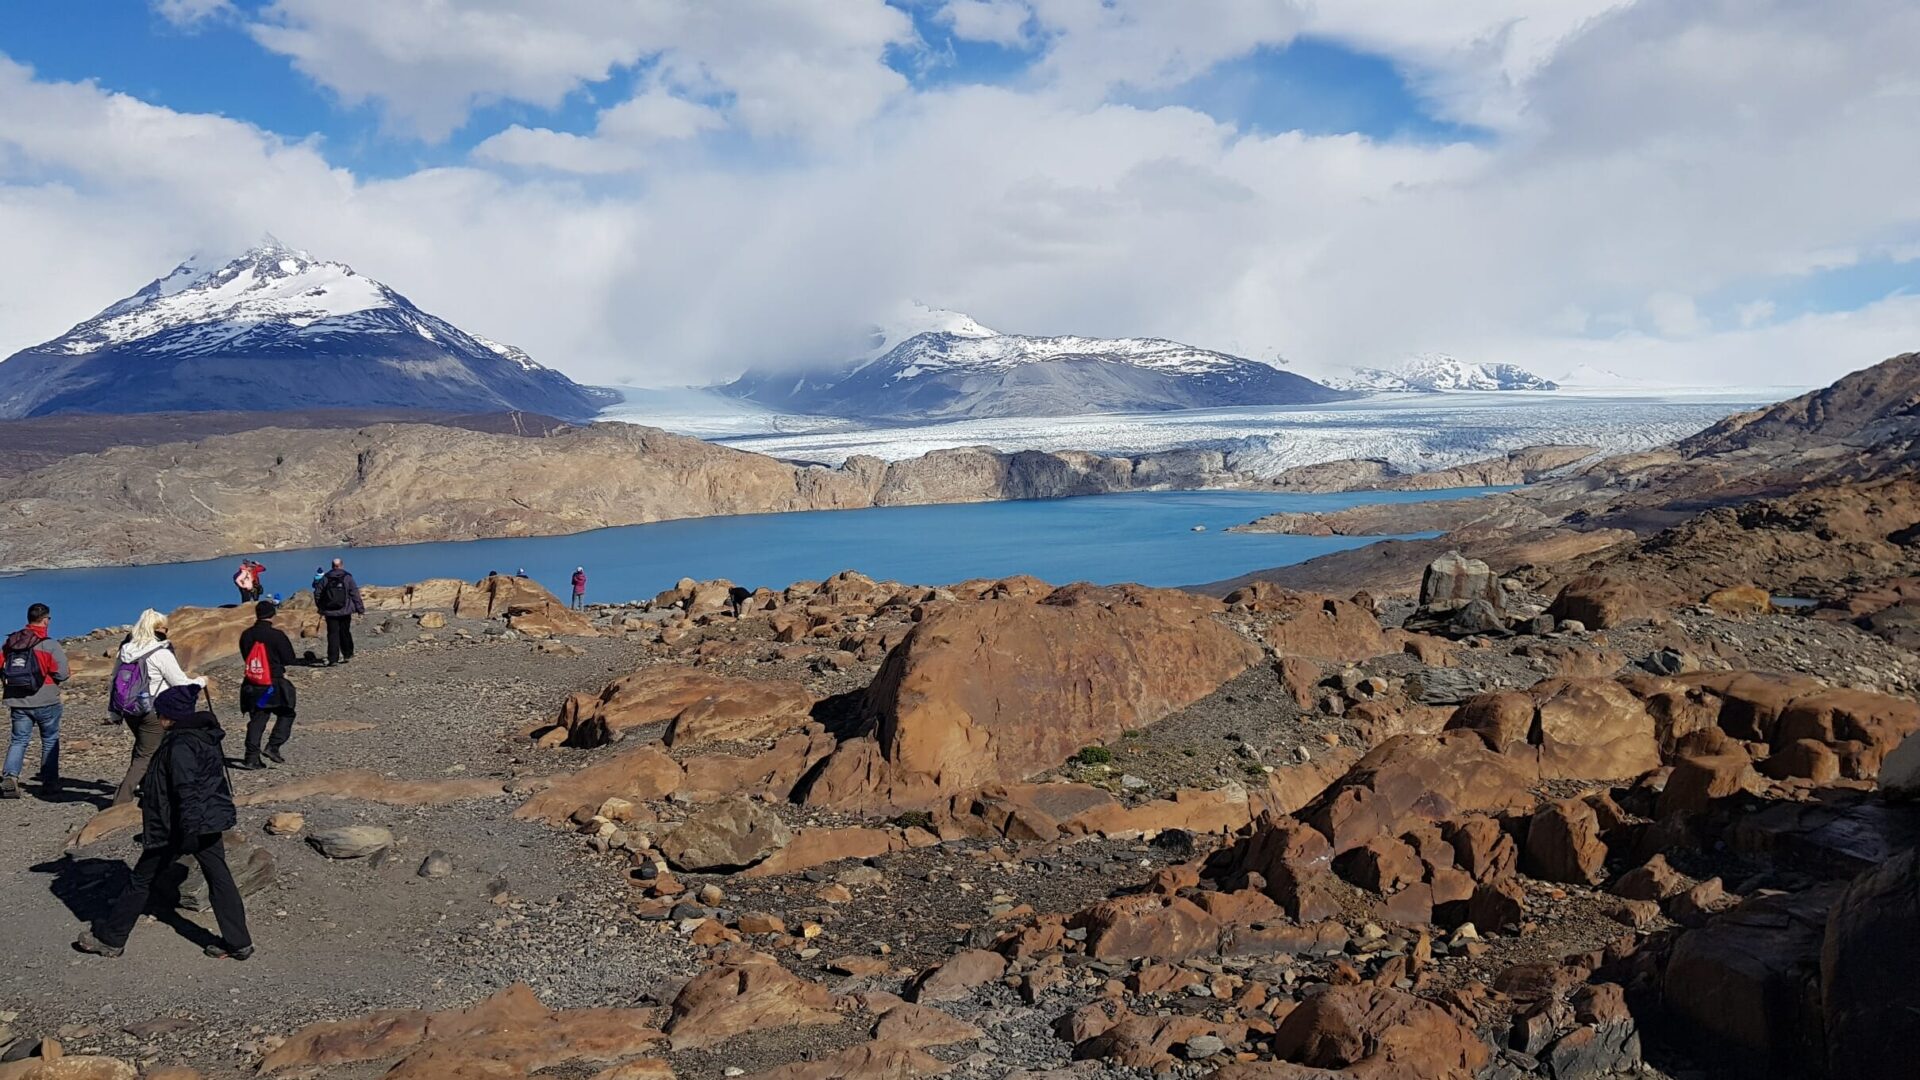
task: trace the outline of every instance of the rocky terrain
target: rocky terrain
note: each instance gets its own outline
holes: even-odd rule
[[[1798,519],[1821,543],[1780,542],[1725,574],[1831,582],[1817,606],[1779,608],[1763,586],[1701,575],[1744,539],[1711,514],[1638,559],[1497,568],[1453,553],[1432,560],[1413,595],[1304,593],[1256,583],[1225,597],[1008,579],[927,588],[851,574],[748,594],[735,615],[729,583],[687,581],[653,599],[571,613],[536,586],[510,578],[370,588],[362,654],[351,667],[299,671],[302,717],[287,768],[235,775],[243,819],[227,845],[247,884],[260,954],[243,965],[205,960],[208,918],[194,878],[163,897],[120,961],[76,956],[65,945],[122,881],[135,816],[94,810],[125,762],[125,732],[93,726],[115,630],[68,642],[80,675],[69,699],[68,794],[7,804],[18,854],[0,884],[16,944],[0,985],[1,1077],[721,1077],[1114,1076],[1503,1078],[1907,1076],[1920,833],[1920,634],[1920,581],[1835,524],[1860,517],[1844,499]],[[185,608],[171,617],[186,666],[211,673],[225,714],[245,611]],[[1920,505],[1883,498],[1877,522],[1896,534],[1920,524]],[[281,620],[312,651],[319,623],[302,599]],[[1836,544],[1858,569],[1844,578],[1822,569]]]

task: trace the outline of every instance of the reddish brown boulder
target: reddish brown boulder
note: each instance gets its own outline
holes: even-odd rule
[[[1747,754],[1735,744],[1717,753],[1684,753],[1677,759],[1658,800],[1658,813],[1663,818],[1675,812],[1704,810],[1718,800],[1746,791],[1757,791],[1761,783]]]
[[[803,685],[790,680],[745,680],[678,665],[649,667],[610,682],[598,695],[574,694],[564,703],[555,723],[569,745],[592,747],[613,741],[632,728],[669,722],[665,741],[670,745],[722,740],[755,739],[779,734],[805,723],[814,701]]]
[[[795,833],[788,844],[741,874],[748,878],[773,876],[801,872],[813,867],[850,859],[866,859],[905,849],[906,841],[898,830],[857,827],[802,829]]]
[[[1124,1012],[1103,1030],[1075,1046],[1073,1055],[1076,1060],[1102,1060],[1123,1068],[1164,1070],[1174,1065],[1173,1048],[1197,1036],[1213,1034],[1216,1026],[1203,1018],[1188,1016],[1137,1016]]]
[[[1614,628],[1633,621],[1653,618],[1655,609],[1639,586],[1627,581],[1600,575],[1587,575],[1573,580],[1564,586],[1547,611],[1557,620],[1579,622],[1591,631]]]
[[[1016,780],[1058,764],[1086,745],[1113,740],[1205,696],[1259,659],[1259,650],[1215,618],[1219,604],[1189,594],[1127,586],[1106,589],[1071,585],[1037,602],[1009,599],[933,606],[886,661],[868,692],[866,706],[872,737],[845,742],[805,795],[809,803],[873,810],[932,805],[955,792]]]
[[[1274,599],[1257,610],[1274,612],[1276,617],[1263,634],[1267,642],[1279,656],[1332,662],[1353,663],[1393,651],[1374,614],[1356,603],[1310,593],[1289,593]]]
[[[970,949],[961,951],[921,973],[908,990],[908,1000],[918,1003],[958,1000],[969,996],[973,989],[999,978],[1006,971],[1006,961],[1000,954],[984,950]]]
[[[1523,870],[1531,876],[1548,881],[1592,885],[1603,879],[1607,848],[1601,839],[1598,818],[1591,806],[1577,798],[1545,803],[1532,816],[1528,824]]]
[[[1538,779],[1537,768],[1514,756],[1495,753],[1473,732],[1451,732],[1436,736],[1402,736],[1385,742],[1361,759],[1349,773],[1300,812],[1300,818],[1326,835],[1336,853],[1343,853],[1378,835],[1396,836],[1423,825],[1475,811],[1490,811],[1530,802],[1527,792]]]
[[[1121,897],[1099,903],[1069,919],[1069,926],[1087,930],[1086,949],[1089,956],[1101,960],[1132,959],[1144,957],[1178,960],[1218,950],[1220,927],[1218,920],[1186,898],[1142,894]]]
[[[1660,746],[1654,719],[1640,699],[1619,682],[1598,678],[1558,678],[1542,681],[1526,692],[1505,691],[1476,697],[1463,704],[1448,724],[1449,728],[1476,731],[1493,750],[1512,755],[1536,756],[1541,778],[1619,778],[1636,776],[1660,765]]]
[[[1518,849],[1511,836],[1506,835],[1498,821],[1488,817],[1476,816],[1446,822],[1442,832],[1453,849],[1455,863],[1478,883],[1488,883],[1510,877],[1517,866]]]
[[[1334,986],[1301,1002],[1278,1026],[1272,1039],[1273,1052],[1285,1061],[1328,1070],[1348,1070],[1347,1076],[1407,1080],[1472,1080],[1491,1055],[1466,1018],[1455,1015],[1443,1007],[1391,988],[1363,986]],[[1227,1068],[1215,1076],[1256,1078],[1272,1074]]]
[[[583,806],[598,806],[614,796],[640,802],[664,798],[678,789],[683,779],[682,768],[655,746],[642,745],[621,752],[594,765],[554,778],[546,788],[531,797],[515,811],[515,818],[561,824],[577,809]]]
[[[1688,879],[1670,866],[1664,855],[1654,854],[1644,865],[1624,873],[1608,890],[1616,895],[1632,900],[1663,901],[1687,890],[1690,886]]]
[[[1749,617],[1767,614],[1771,609],[1771,593],[1752,584],[1742,584],[1719,589],[1706,596],[1705,603],[1719,614],[1740,617]]]
[[[1335,863],[1336,870],[1342,878],[1360,887],[1381,895],[1393,894],[1424,879],[1424,866],[1411,845],[1392,837],[1375,837],[1342,855]]]
[[[676,1050],[702,1048],[749,1031],[804,1025],[837,1023],[841,1017],[833,1008],[833,997],[827,988],[789,973],[773,957],[749,952],[701,972],[688,982],[673,1002],[666,1030]]]

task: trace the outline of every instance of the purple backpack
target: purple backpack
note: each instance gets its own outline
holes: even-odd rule
[[[140,718],[151,714],[153,704],[146,667],[146,658],[166,646],[162,645],[134,659],[121,662],[116,666],[110,687],[109,710],[122,718]]]

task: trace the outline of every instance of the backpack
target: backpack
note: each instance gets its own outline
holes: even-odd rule
[[[350,598],[344,577],[329,576],[323,578],[316,591],[316,603],[323,613],[345,610],[350,606]]]
[[[245,670],[244,679],[247,684],[264,687],[272,687],[273,681],[268,653],[264,641],[256,640],[252,645],[245,659]]]
[[[7,637],[3,649],[4,660],[0,664],[0,679],[4,684],[5,693],[10,696],[24,696],[37,692],[45,683],[45,676],[36,653],[40,638],[22,629]]]
[[[147,658],[167,645],[162,645],[134,659],[120,662],[115,669],[110,687],[108,707],[111,712],[123,718],[140,718],[151,714],[153,704],[146,664]]]

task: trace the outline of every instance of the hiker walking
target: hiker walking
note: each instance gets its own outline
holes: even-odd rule
[[[75,949],[108,958],[122,955],[130,933],[145,910],[153,883],[158,875],[183,856],[194,856],[206,881],[222,940],[204,948],[209,957],[245,960],[254,952],[241,896],[224,855],[223,834],[238,823],[221,744],[223,733],[213,712],[199,707],[200,686],[192,684],[165,690],[153,705],[165,733],[141,792],[142,848],[130,881],[108,914],[76,939]]]
[[[579,609],[583,607],[587,583],[587,576],[583,567],[576,567],[571,578],[571,594],[570,609]]]
[[[255,604],[256,622],[239,637],[239,649],[245,667],[240,693],[240,708],[248,716],[243,769],[254,770],[266,768],[261,756],[278,764],[285,764],[282,749],[290,737],[296,716],[295,689],[286,677],[286,668],[295,661],[295,651],[289,637],[272,623],[278,607],[267,600]],[[272,735],[263,748],[262,743],[270,719],[274,721]]]
[[[351,630],[351,617],[364,613],[364,605],[359,587],[352,574],[344,568],[342,559],[334,558],[330,569],[317,580],[313,592],[316,604],[325,621],[327,633],[327,662],[328,666],[347,663],[352,659],[355,651]]]
[[[115,672],[109,690],[109,711],[132,730],[135,740],[129,767],[113,798],[113,806],[132,802],[166,731],[153,706],[158,697],[167,690],[191,685],[205,690],[209,684],[205,677],[190,676],[184,671],[169,641],[167,616],[153,609],[144,610],[119,648]]]
[[[18,780],[32,733],[38,729],[41,745],[39,776],[43,798],[59,788],[59,729],[63,710],[60,687],[70,676],[69,662],[60,644],[49,637],[50,607],[39,602],[28,606],[25,626],[8,636],[0,648],[0,671],[3,675],[5,704],[10,711],[10,740],[0,777],[0,798],[19,799]]]

